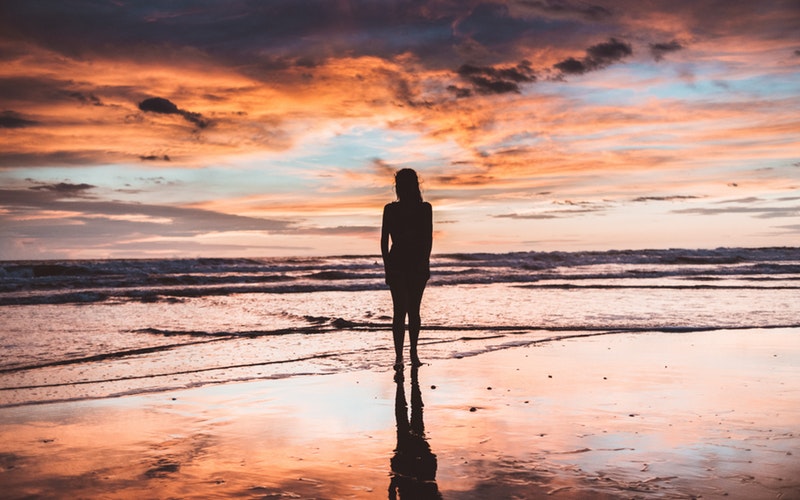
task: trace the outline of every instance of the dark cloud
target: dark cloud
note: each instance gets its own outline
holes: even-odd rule
[[[1,2],[0,34],[77,59],[88,60],[95,55],[144,61],[157,58],[174,65],[191,57],[197,62],[213,62],[229,65],[246,74],[264,77],[275,74],[270,59],[280,62],[283,68],[314,68],[332,56],[377,56],[389,59],[400,54],[413,54],[427,67],[446,68],[473,42],[486,59],[472,59],[483,64],[494,64],[513,59],[539,45],[573,46],[580,38],[606,33],[632,33],[626,21],[645,19],[648,14],[666,12],[686,22],[693,36],[722,32],[756,33],[763,37],[796,29],[795,16],[781,13],[797,10],[793,2],[652,1],[514,0],[477,0],[395,1],[387,2],[311,0],[238,0],[234,2],[142,0],[138,2],[54,0],[35,2]],[[9,57],[20,58],[19,49],[5,48]]]
[[[555,219],[560,217],[551,213],[544,213],[522,214],[512,213],[510,214],[502,214],[492,216],[495,218],[505,218],[517,220],[540,220]]]
[[[463,186],[489,186],[495,180],[494,176],[481,174],[466,174],[462,175],[443,175],[435,176],[433,180],[437,183],[452,186],[456,185]]]
[[[736,203],[754,203],[763,201],[762,199],[755,197],[746,197],[744,198],[735,199],[729,200],[723,200],[718,202],[719,204]]]
[[[69,92],[69,97],[77,100],[83,104],[88,105],[99,106],[103,106],[102,101],[98,97],[93,94],[86,95],[82,92]]]
[[[22,115],[13,111],[5,111],[0,114],[0,128],[21,128],[33,126],[37,124],[37,122],[22,118]]]
[[[458,71],[459,75],[466,77],[483,76],[496,80],[509,80],[517,83],[535,81],[535,76],[532,72],[530,61],[524,61],[515,67],[505,68],[483,67],[479,67],[471,65],[462,65]]]
[[[555,64],[554,68],[564,75],[578,75],[604,68],[633,54],[632,45],[614,38],[610,38],[607,42],[603,42],[589,47],[586,51],[586,56],[580,60],[571,57]]]
[[[458,19],[453,25],[453,39],[449,43],[454,47],[453,56],[480,65],[497,65],[530,57],[531,50],[538,51],[545,47],[553,47],[584,46],[586,37],[596,38],[602,32],[625,32],[613,26],[614,17],[610,11],[604,7],[575,0],[538,0],[486,1],[476,0],[476,2],[452,2],[451,5],[461,7]],[[417,53],[422,60],[430,62],[430,58],[423,53]]]
[[[702,198],[701,196],[689,195],[674,195],[672,196],[654,196],[638,197],[631,200],[634,202],[662,201],[680,201],[696,199]]]
[[[610,37],[609,41],[597,44],[588,48],[587,53],[588,58],[595,63],[598,67],[602,67],[606,65],[620,60],[628,56],[632,55],[632,48],[629,44]]]
[[[169,156],[165,154],[166,155],[141,155],[139,158],[143,161],[164,161],[168,162],[172,160],[170,158]]]
[[[181,114],[181,110],[172,102],[163,98],[156,97],[150,98],[144,100],[138,104],[139,109],[143,111],[147,111],[164,114]]]
[[[62,91],[69,83],[68,81],[42,77],[37,78],[21,76],[11,77],[0,78],[0,95],[5,102],[34,102],[51,101],[55,98],[59,98]]]
[[[407,105],[413,107],[428,106],[431,104],[423,100],[418,99],[418,95],[411,82],[399,73],[395,72],[388,72],[389,80],[395,97],[400,105]]]
[[[86,191],[96,188],[96,186],[84,183],[76,184],[62,182],[55,184],[46,184],[34,186],[29,188],[30,190],[39,191],[45,191],[57,194],[61,198],[84,198]]]
[[[714,208],[700,208],[702,207],[687,209],[673,210],[672,213],[682,214],[703,215],[738,214],[752,214],[753,217],[761,219],[784,218],[796,218],[800,213],[800,206],[794,207],[777,207],[773,206],[767,207],[734,207]]]
[[[554,68],[558,70],[564,74],[583,74],[591,70],[591,68],[587,66],[587,64],[572,57],[555,64]]]
[[[551,17],[561,18],[562,17],[583,19],[589,21],[600,21],[608,19],[612,16],[612,12],[608,9],[599,5],[575,4],[561,0],[522,0],[517,4],[528,9],[532,12]]]
[[[555,205],[579,206],[592,206],[596,203],[589,201],[584,201],[562,200],[555,200],[551,203]]]
[[[455,85],[451,85],[446,88],[450,92],[457,98],[464,98],[469,97],[473,95],[473,93],[471,89],[459,87]]]
[[[129,99],[131,95],[135,95],[138,91],[129,86],[93,86],[86,82],[79,82],[69,79],[61,79],[44,76],[31,77],[23,76],[0,78],[0,98],[7,106],[18,108],[27,103],[33,103],[37,105],[55,103],[77,102],[82,105],[95,106],[104,106],[103,97],[114,100],[123,99]]]
[[[172,114],[181,116],[188,121],[194,124],[199,128],[206,128],[211,123],[200,115],[201,114],[180,109],[175,104],[168,100],[160,97],[153,97],[141,101],[138,105],[139,109],[146,112],[152,112],[160,114]]]
[[[478,76],[475,76],[471,78],[473,84],[478,92],[482,94],[499,94],[511,92],[519,92],[519,86],[513,82],[502,80],[496,80]]]
[[[523,61],[514,67],[504,67],[478,66],[467,64],[462,65],[456,72],[461,78],[470,82],[477,93],[482,94],[499,94],[511,92],[519,92],[519,83],[536,82],[536,76],[529,61]],[[470,95],[459,88],[453,87],[457,95],[464,97]]]
[[[62,151],[24,152],[7,152],[0,150],[0,167],[38,167],[59,166],[78,167],[90,165],[104,165],[112,163],[131,161],[128,155],[119,154],[99,149],[96,150]]]
[[[0,16],[0,32],[28,41],[71,58],[82,59],[96,55],[117,57],[125,53],[132,59],[148,60],[154,58],[196,58],[201,61],[209,58],[251,74],[260,72],[258,65],[267,57],[276,57],[295,66],[311,68],[331,57],[371,55],[386,57],[404,53],[425,54],[426,58],[445,60],[452,55],[454,48],[453,24],[459,16],[470,10],[474,1],[468,0],[464,3],[404,1],[382,2],[336,2],[328,0],[287,0],[219,2],[179,0],[166,3],[156,0],[145,0],[129,3],[100,1],[78,2],[67,0],[44,2],[4,2]]]
[[[650,44],[650,51],[656,61],[661,61],[666,54],[681,50],[685,47],[677,41],[673,40],[665,43],[660,43]]]

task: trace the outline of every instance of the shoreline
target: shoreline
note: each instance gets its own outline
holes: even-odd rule
[[[443,498],[540,498],[748,498],[800,498],[800,432],[800,329],[766,329],[594,336],[505,349],[454,359],[437,359],[419,369],[417,377],[425,442],[435,457],[435,487]],[[199,498],[211,497],[386,498],[393,476],[393,459],[398,448],[398,423],[412,426],[415,394],[409,366],[401,385],[395,383],[389,368],[216,385],[116,398],[0,409],[0,480],[9,499],[31,496],[120,498],[133,496]],[[406,399],[409,423],[400,419],[398,388]]]

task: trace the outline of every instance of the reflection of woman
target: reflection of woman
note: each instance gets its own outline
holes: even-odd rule
[[[410,345],[410,355],[413,367],[421,365],[417,352],[417,344],[421,326],[420,307],[423,293],[430,274],[429,262],[432,245],[432,208],[430,204],[423,201],[416,172],[406,168],[398,171],[395,175],[395,189],[399,200],[388,204],[384,207],[381,240],[381,248],[386,276],[386,283],[390,286],[393,303],[393,335],[396,358],[395,369],[402,369],[403,365],[404,324],[407,315]],[[389,238],[393,244],[389,250]]]
[[[411,417],[409,421],[402,377],[397,382],[395,409],[397,428],[397,446],[391,461],[392,474],[389,489],[389,499],[440,500],[442,497],[435,481],[437,469],[437,459],[425,438],[421,393],[417,375],[418,369],[412,367],[411,406]]]

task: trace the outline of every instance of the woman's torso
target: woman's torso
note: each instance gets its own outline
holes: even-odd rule
[[[388,263],[390,272],[419,273],[429,273],[429,256],[431,241],[432,222],[431,217],[432,210],[430,204],[426,202],[405,203],[401,202],[392,202],[385,207],[388,229],[392,242]]]

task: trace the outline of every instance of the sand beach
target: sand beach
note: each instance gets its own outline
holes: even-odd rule
[[[800,498],[800,344],[797,329],[750,329],[683,333],[619,333],[550,341],[433,361],[416,370],[406,367],[402,380],[395,382],[388,352],[386,367],[333,373],[224,384],[97,400],[0,408],[0,479],[4,498],[396,498],[476,499],[481,498],[722,498],[735,499]]]
[[[247,499],[392,500],[649,499],[800,500],[800,1],[589,0],[363,1],[19,1],[0,1],[0,461],[0,499]]]

